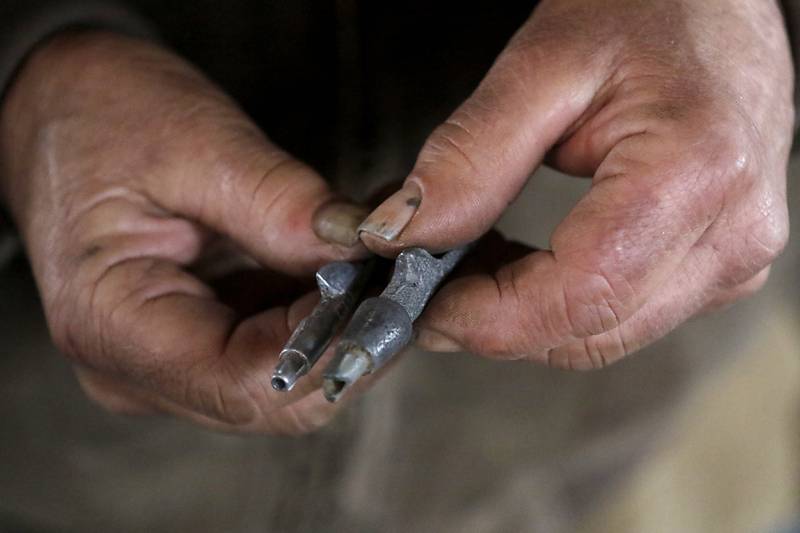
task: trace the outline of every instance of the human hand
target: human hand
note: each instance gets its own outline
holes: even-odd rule
[[[777,3],[771,0],[666,0],[652,3],[627,0],[544,0],[507,46],[473,95],[431,134],[402,190],[381,205],[362,226],[362,240],[372,249],[388,256],[409,245],[440,251],[478,238],[495,223],[545,157],[559,171],[592,177],[592,188],[553,232],[550,250],[532,251],[480,274],[467,275],[444,286],[423,317],[419,344],[431,350],[464,350],[499,358],[528,358],[559,367],[579,369],[602,367],[659,338],[695,314],[731,302],[760,288],[789,237],[785,185],[793,122],[792,92],[793,72],[783,21]]]
[[[272,145],[229,99],[189,65],[155,45],[110,34],[93,32],[59,35],[35,52],[23,68],[4,102],[0,124],[0,154],[3,196],[26,245],[51,331],[58,346],[75,362],[81,384],[91,397],[111,410],[134,413],[169,412],[217,429],[297,434],[317,427],[329,419],[335,408],[322,398],[319,373],[313,374],[288,393],[275,393],[270,386],[271,371],[290,330],[315,303],[312,294],[295,301],[303,292],[285,276],[308,274],[327,261],[363,256],[355,228],[366,213],[338,201],[315,172]],[[243,311],[241,291],[212,290],[208,265],[214,250],[233,248],[230,242],[273,271],[251,276],[244,290],[249,311]],[[313,219],[319,234],[340,245],[325,243],[312,231]]]

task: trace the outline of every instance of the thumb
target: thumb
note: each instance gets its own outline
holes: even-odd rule
[[[342,200],[329,187],[325,180],[311,168],[275,146],[235,109],[217,110],[218,114],[227,111],[234,115],[226,122],[237,124],[236,128],[220,128],[218,123],[209,124],[208,129],[200,127],[203,151],[189,145],[199,143],[196,136],[186,140],[188,146],[173,146],[173,152],[190,156],[170,158],[172,165],[161,172],[171,177],[150,183],[150,197],[169,211],[200,222],[212,230],[230,237],[249,254],[267,267],[289,274],[302,274],[317,268],[323,263],[335,260],[350,260],[366,255],[367,251],[358,241],[357,227],[367,214],[365,208]],[[243,129],[250,133],[241,135]]]
[[[489,229],[518,194],[529,176],[549,149],[580,116],[588,106],[595,92],[589,67],[582,58],[569,58],[550,43],[539,42],[524,34],[534,30],[523,28],[499,57],[477,89],[427,140],[403,188],[380,205],[359,227],[362,239],[368,247],[379,253],[390,254],[405,246],[422,246],[433,251],[440,251],[476,239]]]

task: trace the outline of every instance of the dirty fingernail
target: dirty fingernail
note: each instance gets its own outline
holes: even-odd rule
[[[359,226],[358,230],[388,241],[395,240],[409,223],[417,211],[422,200],[422,192],[419,186],[413,182],[407,182],[400,191],[396,192],[386,200]]]
[[[423,350],[434,352],[448,353],[461,352],[465,351],[462,346],[452,339],[436,331],[428,329],[421,329],[417,332],[416,345]]]
[[[338,200],[324,205],[318,209],[313,218],[312,225],[315,234],[321,239],[330,243],[350,247],[356,245],[359,241],[359,226],[369,213],[368,208],[352,203]]]

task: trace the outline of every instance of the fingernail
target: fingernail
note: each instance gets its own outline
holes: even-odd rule
[[[359,226],[369,213],[368,209],[359,205],[344,201],[334,201],[320,207],[313,217],[312,226],[315,233],[320,239],[330,243],[351,247],[359,242]]]
[[[448,353],[461,352],[465,351],[462,346],[452,339],[436,331],[427,329],[421,329],[417,332],[416,345],[423,350],[434,352]]]
[[[395,240],[409,223],[417,211],[422,200],[422,192],[419,186],[413,182],[407,182],[400,191],[396,192],[386,200],[359,226],[358,230],[388,241]]]

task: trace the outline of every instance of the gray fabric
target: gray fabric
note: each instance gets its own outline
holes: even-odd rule
[[[4,0],[0,5],[0,94],[4,93],[16,70],[30,51],[39,43],[50,35],[64,28],[75,26],[101,27],[143,37],[153,37],[155,34],[151,25],[129,8],[111,1],[95,0],[84,1],[62,0]]]

